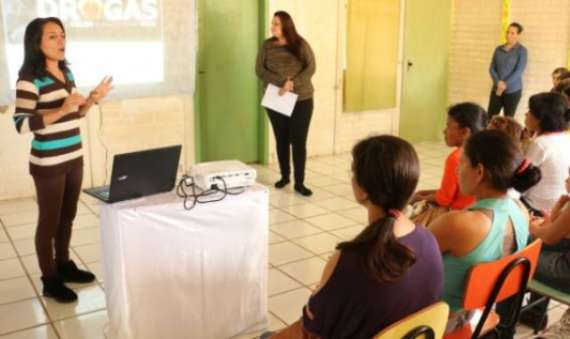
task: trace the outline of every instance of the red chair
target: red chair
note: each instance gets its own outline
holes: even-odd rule
[[[529,279],[533,276],[542,244],[541,240],[536,240],[524,249],[514,254],[505,257],[497,261],[478,264],[471,269],[467,278],[463,308],[467,311],[474,311],[483,308],[481,317],[474,329],[470,323],[445,335],[443,339],[456,339],[479,338],[496,329],[501,318],[493,309],[494,304],[514,296],[516,296],[515,302],[511,307],[509,314],[509,321],[501,327],[508,330],[514,329],[518,320],[523,299]]]

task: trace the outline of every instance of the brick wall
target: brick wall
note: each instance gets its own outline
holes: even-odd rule
[[[499,44],[500,29],[501,0],[455,0],[454,5],[454,21],[452,29],[452,42],[450,59],[449,90],[449,99],[450,103],[468,100],[474,101],[487,108],[491,83],[488,69],[494,48]],[[517,110],[517,119],[522,120],[527,109],[528,97],[535,93],[551,90],[551,71],[556,67],[566,65],[570,40],[570,0],[517,0],[512,2],[511,20],[520,22],[526,29],[521,36],[521,43],[527,47],[529,54],[529,59],[523,80],[524,85],[523,96]]]

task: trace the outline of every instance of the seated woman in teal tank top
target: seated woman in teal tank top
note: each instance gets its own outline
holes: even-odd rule
[[[475,196],[477,202],[467,210],[455,211],[446,214],[435,220],[430,229],[434,234],[443,253],[444,267],[444,292],[443,299],[451,306],[451,315],[447,330],[452,330],[463,324],[469,317],[462,309],[464,288],[468,271],[473,265],[483,262],[494,261],[522,249],[526,246],[529,233],[529,215],[522,204],[508,197],[507,190],[513,188],[522,192],[536,184],[541,179],[540,170],[528,162],[509,136],[501,131],[489,130],[475,134],[467,141],[459,164],[459,184],[462,194]]]

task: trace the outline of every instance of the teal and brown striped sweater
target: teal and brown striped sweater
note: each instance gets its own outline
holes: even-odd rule
[[[35,135],[31,145],[30,166],[30,173],[35,176],[52,176],[62,174],[76,167],[83,165],[83,155],[80,131],[80,118],[79,107],[75,107],[71,113],[66,115],[54,123],[47,126],[44,124],[42,114],[61,107],[68,95],[77,91],[71,71],[65,71],[65,83],[49,73],[45,76],[39,78],[32,76],[22,76],[18,79],[16,87],[16,107],[13,119],[18,132],[22,134],[31,132]]]

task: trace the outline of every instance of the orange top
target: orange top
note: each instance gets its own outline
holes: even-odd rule
[[[438,205],[444,207],[448,207],[452,209],[463,209],[471,205],[475,202],[475,197],[462,195],[459,189],[458,178],[458,171],[462,149],[461,148],[457,148],[450,153],[445,162],[445,166],[440,188],[436,191],[435,198]]]

